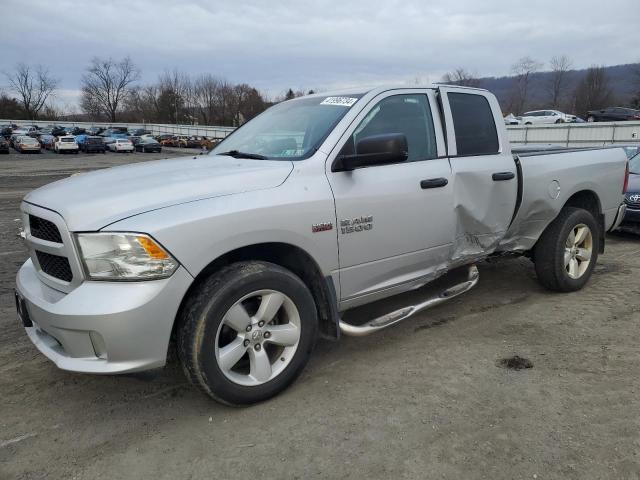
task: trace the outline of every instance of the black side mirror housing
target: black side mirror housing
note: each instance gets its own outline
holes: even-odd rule
[[[351,171],[357,168],[371,166],[405,162],[408,158],[408,144],[405,134],[391,133],[370,136],[362,139],[357,143],[354,154],[338,154],[331,170],[335,172],[342,171]]]

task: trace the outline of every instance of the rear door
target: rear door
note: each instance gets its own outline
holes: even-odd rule
[[[493,252],[506,233],[512,219],[517,199],[518,183],[516,166],[510,151],[498,103],[494,96],[485,91],[452,87],[440,87],[439,94],[445,121],[447,137],[447,149],[453,177],[453,211],[455,218],[455,234],[452,259],[454,265],[463,264]]]

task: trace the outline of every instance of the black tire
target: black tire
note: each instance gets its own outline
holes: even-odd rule
[[[539,239],[534,249],[534,262],[538,281],[547,289],[559,292],[572,292],[582,289],[589,279],[597,261],[600,242],[600,229],[596,220],[591,212],[580,208],[570,207],[565,207],[553,222],[548,226]],[[567,239],[572,229],[581,224],[586,225],[590,230],[592,238],[592,243],[590,263],[579,278],[571,278],[565,266],[565,251]]]
[[[312,295],[302,280],[290,271],[275,264],[261,261],[249,261],[232,264],[213,274],[196,287],[185,302],[178,321],[177,350],[187,378],[213,399],[228,405],[247,405],[267,400],[285,389],[299,376],[309,359],[317,337],[317,320],[316,309]],[[263,289],[271,289],[285,294],[293,303],[299,312],[300,324],[300,336],[297,348],[286,367],[274,378],[259,385],[245,386],[230,380],[219,367],[214,351],[218,330],[225,314],[243,296]]]

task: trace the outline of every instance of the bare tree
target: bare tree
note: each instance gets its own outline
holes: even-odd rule
[[[585,114],[590,110],[600,109],[609,106],[613,101],[613,94],[609,79],[603,66],[593,66],[587,70],[586,75],[576,88],[575,97],[575,111],[580,114]]]
[[[33,68],[23,63],[18,63],[13,73],[5,73],[11,89],[18,95],[20,102],[26,118],[34,120],[45,105],[47,101],[56,89],[58,82],[49,72],[45,67],[38,65]]]
[[[561,104],[566,92],[568,78],[568,74],[572,66],[572,62],[565,54],[560,56],[555,56],[550,60],[551,72],[550,81],[548,87],[550,104],[557,109]]]
[[[112,59],[102,59],[95,57],[87,69],[87,73],[82,78],[82,85],[81,106],[85,112],[96,115],[105,115],[112,122],[116,121],[118,113],[122,107],[129,92],[129,86],[140,79],[140,71],[128,56],[120,61],[116,61]]]
[[[465,69],[460,67],[451,72],[448,72],[443,76],[442,81],[444,83],[457,85],[464,86],[475,87],[479,87],[481,83],[480,79]]]
[[[532,75],[538,71],[543,65],[530,57],[526,56],[519,59],[512,67],[512,72],[514,76],[514,89],[511,103],[513,111],[517,114],[522,114],[529,99],[531,80]]]

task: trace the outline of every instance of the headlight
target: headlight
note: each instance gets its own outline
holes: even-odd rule
[[[178,262],[173,258],[157,243],[148,235],[133,233],[90,233],[76,235],[78,245],[86,273],[91,280],[131,281],[160,279],[170,277],[178,266]]]

